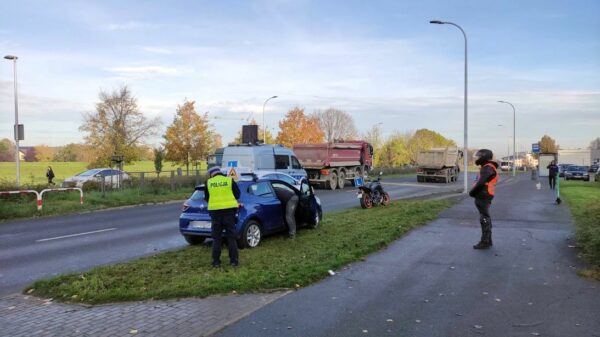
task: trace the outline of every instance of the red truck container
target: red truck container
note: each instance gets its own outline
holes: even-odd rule
[[[322,185],[330,189],[343,188],[346,184],[346,180],[352,180],[356,177],[362,177],[371,170],[372,165],[373,147],[368,143],[364,141],[345,141],[341,142],[317,144],[297,144],[293,146],[293,150],[306,172],[311,183]]]

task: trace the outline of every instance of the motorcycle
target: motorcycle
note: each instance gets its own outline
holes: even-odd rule
[[[378,177],[375,181],[367,182],[363,182],[362,178],[355,178],[355,184],[358,188],[357,197],[360,201],[360,206],[364,209],[372,208],[374,205],[381,205],[385,206],[389,205],[390,201],[390,197],[388,193],[384,191],[383,187],[381,183],[381,178],[382,172],[380,172]]]

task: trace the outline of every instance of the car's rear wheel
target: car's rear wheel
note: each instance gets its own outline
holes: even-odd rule
[[[260,243],[262,239],[262,230],[259,223],[255,220],[251,220],[246,223],[241,237],[238,241],[238,246],[241,248],[252,248],[257,247]]]
[[[191,245],[195,245],[202,244],[205,240],[206,238],[202,236],[192,235],[183,235],[186,241]]]

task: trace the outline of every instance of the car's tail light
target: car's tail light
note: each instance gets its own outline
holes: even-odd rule
[[[182,206],[182,211],[184,211],[184,212],[188,210],[190,206],[185,202],[184,202]]]

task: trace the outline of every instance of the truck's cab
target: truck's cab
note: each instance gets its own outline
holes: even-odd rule
[[[268,171],[273,171],[285,173],[297,179],[306,178],[307,174],[292,150],[281,145],[264,144],[256,145],[247,145],[231,145],[223,149],[222,167],[239,167],[247,169],[253,172]]]

